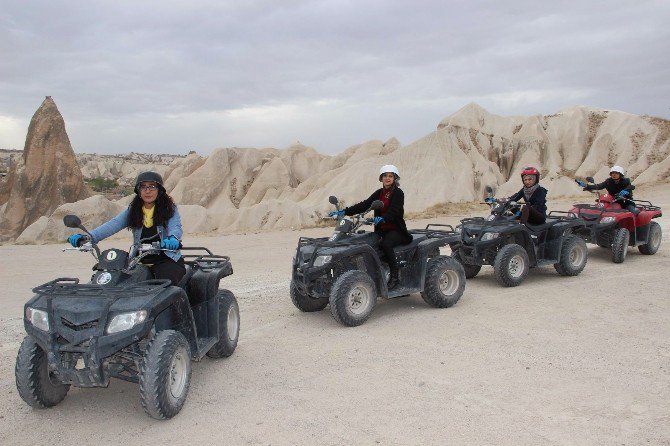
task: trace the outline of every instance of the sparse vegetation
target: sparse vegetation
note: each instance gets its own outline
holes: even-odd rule
[[[118,182],[113,179],[108,179],[101,177],[97,177],[86,180],[89,187],[93,190],[97,192],[111,192],[119,186]]]

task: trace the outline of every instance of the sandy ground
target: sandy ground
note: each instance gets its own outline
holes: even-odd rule
[[[670,249],[670,219],[660,218],[665,235],[661,250],[651,258],[631,249],[624,265],[612,264],[606,251],[590,246],[588,266],[579,277],[560,278],[552,268],[535,269],[518,289],[500,288],[489,266],[476,278],[468,281],[464,297],[451,309],[428,308],[419,295],[379,302],[370,320],[358,328],[346,328],[336,323],[328,311],[309,314],[298,312],[289,299],[290,263],[299,234],[313,236],[329,234],[330,229],[209,237],[185,238],[187,244],[208,246],[215,252],[231,256],[236,273],[220,285],[233,291],[239,300],[243,320],[238,348],[232,357],[222,360],[207,359],[194,365],[190,393],[184,409],[175,419],[159,422],[146,417],[140,405],[137,385],[114,380],[108,389],[72,389],[60,406],[47,410],[32,410],[18,397],[14,381],[14,359],[24,333],[20,314],[33,286],[61,276],[88,277],[92,261],[88,255],[61,252],[62,245],[0,247],[0,299],[0,436],[2,444],[316,444],[655,445],[670,445]],[[643,194],[670,209],[670,185]],[[129,241],[114,241],[102,245],[124,247]],[[453,217],[430,220],[445,223],[458,221]],[[418,228],[427,222],[414,222],[409,225]],[[566,207],[565,201],[552,207]]]

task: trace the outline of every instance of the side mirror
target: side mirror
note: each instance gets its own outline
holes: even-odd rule
[[[329,196],[329,202],[334,205],[336,205],[338,204],[338,200],[337,197],[333,196]]]
[[[63,217],[63,222],[66,227],[73,228],[81,228],[81,222],[80,218],[74,215],[67,215]]]
[[[382,201],[378,200],[376,200],[372,202],[370,209],[373,210],[379,210],[383,209],[384,205]]]
[[[592,177],[587,177],[585,178],[588,183],[595,183],[594,178]]]

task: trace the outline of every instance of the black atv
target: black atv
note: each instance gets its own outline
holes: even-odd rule
[[[198,361],[206,355],[213,358],[229,357],[236,348],[239,332],[239,307],[232,292],[219,289],[219,280],[234,273],[229,258],[212,254],[206,247],[181,248],[196,253],[184,255],[187,271],[178,286],[172,286],[170,281],[153,279],[148,267],[139,262],[146,256],[161,251],[156,243],[150,244],[145,240],[131,248],[130,252],[117,249],[101,250],[85,236],[80,247],[67,249],[92,253],[97,260],[90,283],[82,284],[75,278],[59,278],[34,288],[35,296],[25,304],[24,323],[27,334],[18,351],[15,373],[18,391],[23,400],[32,407],[42,408],[54,406],[64,399],[70,387],[107,387],[112,378],[138,383],[142,405],[149,416],[158,419],[171,418],[180,411],[187,397],[190,381],[192,360]],[[64,225],[86,231],[78,217],[70,215],[64,218]]]
[[[449,256],[440,256],[439,248],[454,242],[459,236],[452,227],[441,225],[428,225],[426,229],[409,231],[413,238],[412,243],[394,248],[399,267],[399,284],[391,290],[386,289],[390,273],[379,246],[380,237],[375,233],[358,229],[365,224],[372,224],[372,220],[364,218],[366,213],[384,206],[380,201],[375,201],[369,210],[351,217],[338,219],[333,235],[329,238],[300,238],[293,263],[290,290],[291,299],[297,308],[306,312],[320,311],[330,304],[331,312],[335,319],[346,326],[357,326],[363,323],[370,317],[378,296],[389,298],[400,297],[419,292],[428,304],[435,307],[444,308],[454,305],[465,291],[465,274],[461,265]],[[330,196],[329,201],[339,209],[337,197]]]
[[[585,222],[570,212],[551,211],[544,225],[521,224],[517,219],[522,205],[516,202],[493,198],[491,188],[487,187],[488,196],[486,202],[492,210],[487,218],[479,217],[463,219],[457,229],[460,233],[460,242],[451,244],[452,256],[463,264],[467,278],[474,278],[484,265],[493,265],[497,280],[504,286],[511,287],[519,285],[525,278],[532,267],[552,265],[561,276],[576,276],[583,270],[587,262],[588,252],[584,239],[572,233],[585,227]]]

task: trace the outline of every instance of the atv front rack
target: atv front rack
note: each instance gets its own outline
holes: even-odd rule
[[[154,294],[162,288],[165,288],[171,285],[171,281],[167,279],[153,279],[120,286],[105,286],[94,284],[80,284],[78,278],[59,278],[38,286],[32,289],[34,293],[46,296],[53,296],[72,297],[113,295],[118,298]]]

